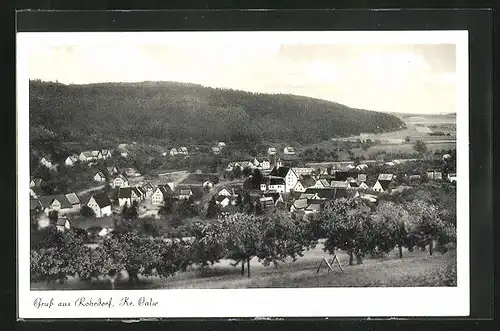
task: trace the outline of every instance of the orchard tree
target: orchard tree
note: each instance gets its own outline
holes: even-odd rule
[[[93,209],[85,205],[86,206],[82,206],[80,212],[81,216],[83,216],[89,218],[95,216],[95,211],[94,213]]]
[[[418,152],[418,153],[422,155],[426,154],[428,150],[426,144],[422,141],[419,140],[415,142],[413,146],[414,150]]]
[[[225,247],[227,233],[223,227],[224,224],[221,218],[213,222],[195,222],[191,228],[191,233],[194,239],[191,245],[191,255],[193,262],[203,266],[212,265],[216,262],[225,257],[227,253],[226,246]]]
[[[377,207],[375,212],[372,217],[374,240],[373,245],[380,251],[387,253],[396,247],[398,247],[399,253],[399,257],[403,258],[403,247],[408,247],[408,234],[411,229],[411,225],[409,216],[403,205],[388,201],[381,201]]]
[[[413,225],[409,234],[412,244],[417,247],[424,248],[428,245],[429,247],[429,254],[432,255],[434,247],[434,242],[439,239],[442,232],[445,227],[443,222],[440,217],[439,212],[435,205],[429,203],[421,200],[417,200],[408,203],[407,207],[411,223]]]
[[[362,258],[365,254],[373,251],[373,230],[371,222],[371,210],[362,200],[350,198],[341,198],[327,202],[324,210],[322,214],[326,240],[324,249],[333,255],[336,249],[340,249],[349,254],[349,265],[353,265],[353,257],[356,256],[358,264],[362,263]]]
[[[206,215],[207,218],[213,218],[217,216],[219,211],[218,208],[216,200],[216,195],[213,195],[211,199],[208,204]]]

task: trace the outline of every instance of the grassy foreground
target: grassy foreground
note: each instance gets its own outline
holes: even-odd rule
[[[456,254],[454,249],[444,254],[436,253],[432,256],[423,251],[404,252],[404,257],[400,260],[395,250],[383,258],[371,259],[365,259],[361,265],[348,266],[348,255],[342,252],[336,253],[345,272],[343,272],[334,264],[334,272],[328,271],[324,263],[318,274],[317,269],[323,257],[328,257],[327,253],[323,253],[321,244],[313,250],[305,252],[304,256],[296,260],[280,264],[276,267],[272,266],[264,267],[255,258],[251,262],[251,279],[240,274],[241,270],[240,266],[234,267],[230,265],[231,261],[222,261],[210,267],[204,268],[194,268],[165,279],[154,277],[142,278],[139,284],[129,284],[126,274],[116,283],[116,289],[128,290],[133,289],[206,288],[219,289],[232,288],[335,287],[408,287],[431,286],[456,286]],[[103,290],[110,289],[110,284],[105,280],[97,280],[90,283],[83,282],[75,278],[71,278],[64,284],[32,283],[32,290]]]

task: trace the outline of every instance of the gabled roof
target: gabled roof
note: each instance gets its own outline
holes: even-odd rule
[[[306,188],[313,186],[317,183],[316,182],[312,177],[304,177],[300,182],[303,187]]]
[[[335,180],[338,181],[343,181],[347,180],[348,176],[349,178],[350,176],[349,172],[345,171],[336,171],[334,175]]]
[[[162,185],[158,186],[158,189],[163,196],[164,197],[170,196],[173,195],[173,192],[170,186],[168,185]]]
[[[391,182],[390,180],[383,180],[379,179],[378,181],[384,190],[387,190],[388,189]]]
[[[95,177],[97,175],[101,176],[99,177],[105,178],[105,176],[103,172],[100,171],[98,172],[93,176]]]
[[[145,188],[143,187],[139,187],[141,186],[137,187],[136,188],[139,192],[141,195],[145,195],[147,193]]]
[[[310,199],[315,195],[315,194],[316,193],[302,193],[299,198],[300,200],[307,199],[305,200]]]
[[[393,180],[394,175],[392,174],[379,174],[378,179],[378,180],[391,181]]]
[[[54,200],[58,200],[60,204],[62,209],[68,209],[73,207],[71,203],[70,203],[65,195],[61,194],[57,195],[53,195],[43,196],[39,197],[39,201],[43,209],[47,208]]]
[[[179,150],[183,152],[188,152],[187,148],[183,146],[184,147],[180,147]]]
[[[324,187],[328,187],[332,185],[325,179],[320,179],[319,181]]]
[[[305,209],[308,205],[308,200],[306,199],[299,199],[295,200],[293,205],[295,209]]]
[[[229,200],[229,199],[228,197],[223,195],[219,195],[216,199],[217,202],[221,203],[223,201],[227,199]]]
[[[317,194],[319,198],[324,199],[334,199],[335,197],[335,189],[333,188],[308,188],[307,190],[306,188],[305,194],[311,194],[315,195]]]
[[[30,182],[33,181],[35,186],[39,186],[41,184],[42,180],[41,178],[32,178]]]
[[[305,209],[307,211],[309,211],[318,212],[322,210],[323,204],[313,200],[309,201],[308,202],[308,203],[311,202]]]
[[[281,196],[280,193],[276,192],[267,192],[269,193],[265,193],[263,196],[267,198],[272,198],[275,204],[277,200],[279,200]]]
[[[100,193],[93,196],[92,196],[100,208],[105,208],[103,207],[111,206],[111,201],[106,193]]]
[[[112,166],[110,167],[106,167],[106,168],[108,172],[108,173],[112,174],[115,170],[118,171],[118,168],[116,166]]]
[[[65,195],[68,200],[72,205],[79,204],[80,204],[81,201],[80,200],[76,193],[70,193]]]
[[[132,189],[134,189],[131,187],[127,187],[123,188],[119,188],[118,197],[121,198],[131,198]]]
[[[271,178],[269,181],[269,185],[285,185],[285,180],[282,178]]]
[[[289,167],[282,167],[276,168],[276,167],[271,171],[270,176],[282,177],[282,178],[286,177],[290,169]]]
[[[98,156],[100,153],[100,151],[91,151],[92,155],[94,156]]]
[[[145,192],[143,193],[140,189],[140,187],[133,187],[132,189],[136,196],[140,197],[144,194],[145,194]]]
[[[349,184],[347,182],[343,181],[332,181],[330,184],[331,187],[340,188],[345,188],[349,187]]]

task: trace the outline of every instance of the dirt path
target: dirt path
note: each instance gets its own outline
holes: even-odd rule
[[[87,194],[91,192],[103,189],[105,187],[104,183],[103,185],[98,186],[76,192],[76,194],[80,196],[83,195]]]

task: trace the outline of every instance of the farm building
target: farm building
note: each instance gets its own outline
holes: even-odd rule
[[[103,172],[100,171],[96,173],[93,178],[95,180],[93,181],[100,182],[104,182],[106,181],[106,177]]]
[[[57,211],[61,215],[73,212],[73,206],[66,196],[62,194],[54,195],[43,196],[39,197],[39,202],[41,206],[41,210],[42,210],[48,215],[52,211]]]
[[[87,204],[87,206],[93,210],[97,218],[98,217],[102,217],[111,215],[112,211],[111,210],[111,201],[108,196],[108,195],[104,193],[100,193],[91,197]]]

